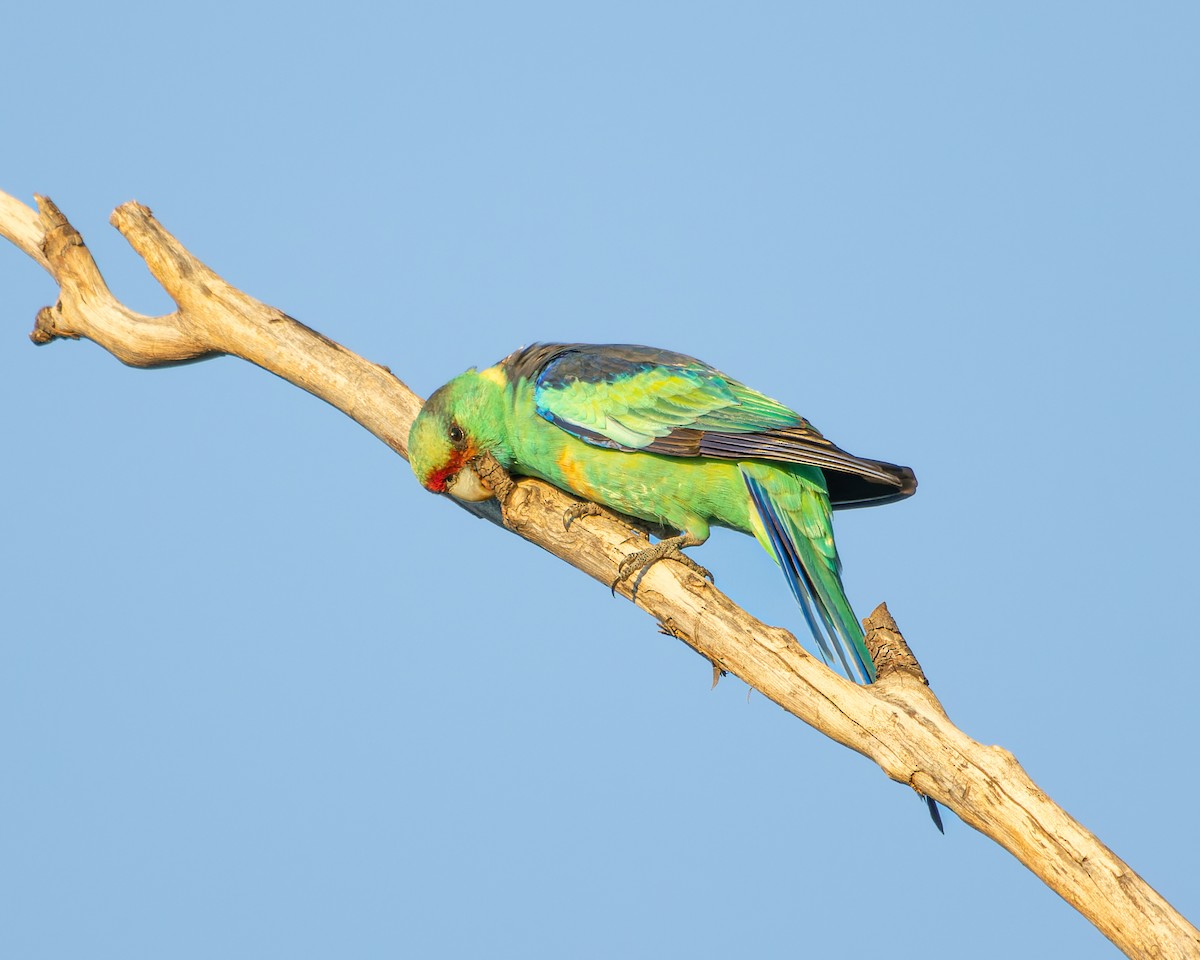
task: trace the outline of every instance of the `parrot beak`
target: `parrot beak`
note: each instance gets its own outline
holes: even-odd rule
[[[465,466],[456,474],[446,480],[446,491],[459,500],[474,502],[484,501],[493,497],[493,491],[485,485],[471,466]]]

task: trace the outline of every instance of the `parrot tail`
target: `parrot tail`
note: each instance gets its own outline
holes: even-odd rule
[[[760,482],[743,470],[744,480],[780,566],[827,664],[831,666],[834,650],[849,679],[862,684],[873,682],[877,673],[865,645],[863,632],[845,596],[835,558],[830,560],[818,551],[810,539],[797,529],[787,512],[780,509]],[[920,795],[936,828],[944,834],[944,827],[939,807],[933,799]]]
[[[761,482],[743,471],[743,476],[753,503],[765,529],[775,555],[827,665],[832,665],[834,650],[848,678],[863,685],[876,679],[874,665],[866,648],[862,629],[845,596],[835,558],[831,559],[820,553],[810,539],[797,529],[787,512],[780,510]]]

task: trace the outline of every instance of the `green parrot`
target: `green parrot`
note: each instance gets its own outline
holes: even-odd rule
[[[713,524],[752,534],[780,566],[827,664],[839,663],[849,678],[863,684],[875,680],[875,668],[864,644],[863,631],[845,595],[832,530],[832,509],[888,503],[912,495],[917,482],[910,468],[854,456],[833,445],[798,413],[688,355],[644,346],[552,343],[523,347],[488,369],[467,371],[434,392],[418,415],[409,434],[409,462],[426,489],[468,500],[484,500],[493,495],[470,466],[474,458],[488,452],[511,473],[539,478],[581,498],[678,533],[626,558],[619,569],[616,583],[669,556],[704,574],[708,573],[681,550],[704,543]]]

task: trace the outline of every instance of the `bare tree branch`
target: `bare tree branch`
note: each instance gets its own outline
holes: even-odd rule
[[[1132,958],[1200,957],[1200,933],[1110,850],[1046,796],[1005,749],[976,742],[951,723],[890,615],[882,604],[866,621],[868,647],[878,667],[878,680],[867,688],[845,681],[808,654],[789,632],[760,623],[709,583],[677,563],[652,566],[638,584],[635,602],[657,620],[662,630],[688,643],[720,670],[734,674],[815,729],[873,760],[889,777],[949,807],[967,823],[1005,847]],[[330,402],[405,457],[408,429],[422,402],[385,367],[371,363],[280,312],[230,286],[180,245],[144,206],[131,202],[118,207],[110,220],[138,252],[178,307],[175,312],[155,318],[131,312],[111,295],[81,237],[47,198],[38,197],[39,213],[0,192],[0,232],[47,270],[62,288],[57,305],[40,310],[31,338],[40,345],[61,338],[88,338],[132,366],[160,366],[227,354],[241,357]],[[631,539],[628,525],[605,514],[583,517],[566,528],[562,518],[574,499],[546,484],[524,478],[509,484],[496,464],[477,464],[503,496],[502,521],[511,529],[608,586],[622,558],[646,543]],[[616,587],[629,598],[629,584]]]

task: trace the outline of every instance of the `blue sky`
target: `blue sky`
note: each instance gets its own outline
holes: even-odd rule
[[[394,371],[420,393],[534,339],[644,342],[692,353],[794,406],[849,451],[913,465],[922,487],[910,502],[837,516],[848,594],[862,616],[887,599],[953,719],[974,738],[1011,748],[1037,782],[1194,921],[1198,916],[1194,658],[1188,623],[1199,572],[1195,494],[1200,212],[1196,8],[1190,4],[493,5],[173,8],[121,3],[7,11],[4,191],[49,194],[83,232],[117,294],[142,312],[170,308],[106,218],[117,203],[136,198],[225,278]],[[1112,946],[1006,853],[951,817],[940,838],[910,792],[728,677],[712,692],[708,665],[598,583],[420,490],[405,464],[339,413],[262,371],[229,359],[162,371],[130,371],[87,342],[34,348],[24,337],[55,289],[33,262],[0,247],[0,375],[5,459],[0,644],[1,954],[13,957],[779,956],[904,956],[895,929],[926,956],[1116,956]],[[781,576],[750,538],[718,533],[697,555],[728,593],[765,621],[804,629]]]

